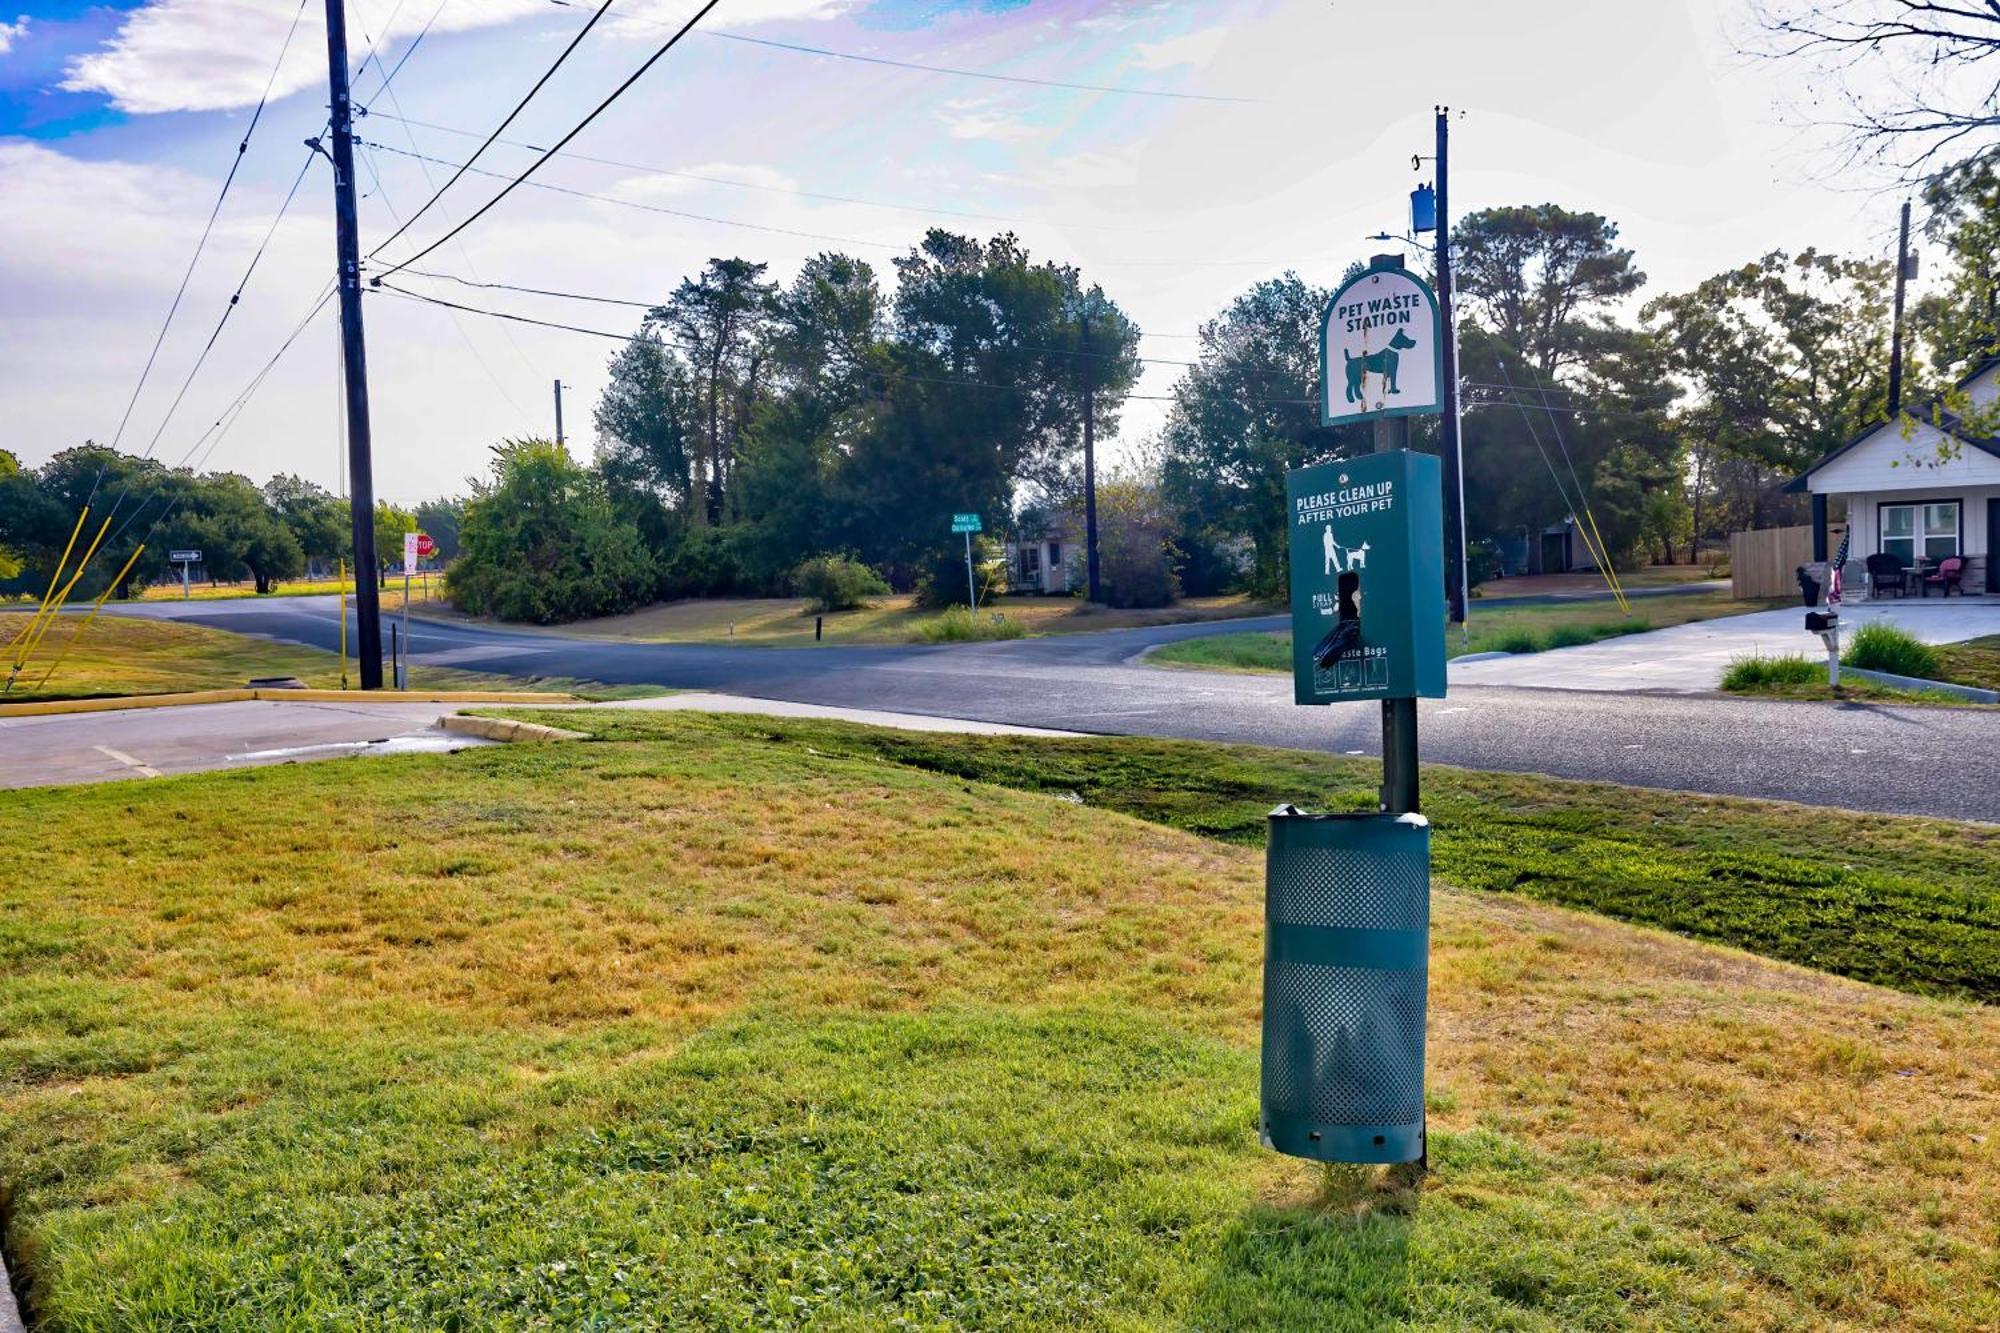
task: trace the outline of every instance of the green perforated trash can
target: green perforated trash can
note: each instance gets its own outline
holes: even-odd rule
[[[1430,829],[1418,814],[1310,815],[1284,805],[1269,815],[1262,1061],[1262,1135],[1266,1146],[1290,1155],[1348,1163],[1394,1163],[1424,1156],[1424,1063],[1427,1001]]]

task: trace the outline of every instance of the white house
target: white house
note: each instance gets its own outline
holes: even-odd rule
[[[1075,515],[1063,512],[1051,515],[1045,523],[1031,530],[1024,527],[1013,532],[1004,544],[1010,592],[1064,595],[1080,590],[1086,580],[1082,525]]]
[[[1962,592],[2000,594],[2000,562],[1993,559],[1993,539],[2000,534],[2000,434],[1992,427],[1990,414],[2000,411],[2000,357],[1990,357],[1957,383],[1981,425],[1975,428],[1953,413],[1940,413],[1934,426],[1930,408],[1912,412],[1913,421],[1886,421],[1823,457],[1786,489],[1811,493],[1815,560],[1829,559],[1825,537],[1831,504],[1843,503],[1853,538],[1842,579],[1853,597],[1868,596],[1867,557],[1880,554],[1897,556],[1905,565],[1934,567],[1953,556],[1963,560]]]

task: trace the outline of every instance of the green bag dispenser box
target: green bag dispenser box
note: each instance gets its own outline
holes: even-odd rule
[[[1295,702],[1304,705],[1446,695],[1441,466],[1437,457],[1401,449],[1294,470],[1287,474]]]
[[[1290,1155],[1343,1163],[1400,1163],[1425,1157],[1424,1085],[1429,911],[1430,827],[1421,814],[1305,814],[1288,804],[1269,814],[1260,1130],[1265,1146]]]

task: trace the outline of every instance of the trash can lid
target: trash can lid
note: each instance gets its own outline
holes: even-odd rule
[[[1420,813],[1391,814],[1379,811],[1351,811],[1311,812],[1303,810],[1290,802],[1274,807],[1266,816],[1270,820],[1353,821],[1389,821],[1413,827],[1428,827],[1428,819]]]

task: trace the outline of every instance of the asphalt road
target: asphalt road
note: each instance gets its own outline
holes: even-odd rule
[[[517,675],[564,676],[1088,732],[1259,743],[1348,754],[1379,754],[1380,710],[1373,704],[1296,708],[1283,678],[1158,669],[1134,661],[1147,646],[1180,638],[1285,623],[1272,619],[1056,636],[985,645],[777,648],[599,642],[546,633],[416,621],[412,647],[417,660]],[[1821,705],[1682,694],[1602,693],[1464,685],[1420,707],[1420,742],[1427,762],[1878,811],[2000,822],[2000,711],[1869,705]],[[339,639],[333,598],[292,598],[279,602],[141,603],[118,613],[175,619],[332,649]]]

